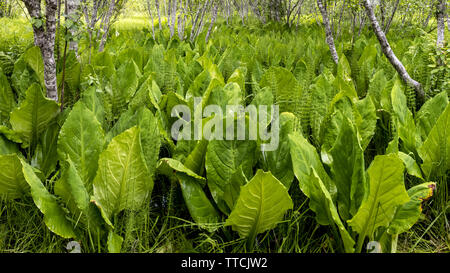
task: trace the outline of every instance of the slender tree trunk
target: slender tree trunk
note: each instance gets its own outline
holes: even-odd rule
[[[160,9],[159,0],[155,0],[155,4],[157,12],[158,18],[159,28],[160,32],[162,30],[161,19]]]
[[[151,5],[150,0],[147,0],[147,6],[148,12],[150,16],[150,23],[152,30],[152,34],[153,40],[156,40],[155,33],[154,25],[154,21],[153,16],[151,10]]]
[[[339,58],[335,47],[334,40],[331,28],[329,22],[327,11],[325,7],[323,5],[322,0],[317,0],[317,4],[320,11],[322,15],[324,26],[325,24],[326,40],[326,41],[330,49],[331,54],[333,59],[336,64],[338,64],[339,60]]]
[[[445,0],[438,0],[437,5],[437,46],[438,48],[442,48],[444,44],[445,32],[445,21],[446,9],[446,5]]]
[[[399,5],[400,0],[397,0],[395,4],[394,9],[391,16],[388,21],[386,25],[385,32],[385,36],[389,32],[393,18],[394,18]]]
[[[384,29],[385,27],[385,0],[380,0],[380,5],[381,21],[381,28]]]
[[[174,34],[175,34],[175,23],[178,0],[173,0],[172,2],[172,6],[168,9],[171,10],[170,15],[168,19],[169,20],[170,32],[170,39],[172,39]],[[171,4],[170,2],[169,0],[169,4]]]
[[[340,37],[341,29],[341,24],[344,12],[347,2],[348,1],[344,0],[340,13],[340,15],[338,23],[337,37],[339,38]]]
[[[57,102],[58,100],[57,77],[56,65],[54,53],[55,49],[56,18],[57,8],[57,0],[46,0],[45,13],[45,30],[44,27],[44,23],[38,27],[33,24],[33,28],[35,43],[40,49],[44,65],[44,80],[47,92],[47,97]],[[28,11],[31,18],[44,21],[41,10],[41,0],[24,0],[24,3]]]
[[[416,95],[422,104],[425,100],[425,94],[420,83],[411,78],[411,77],[408,73],[403,65],[393,52],[388,42],[386,37],[379,24],[376,18],[372,7],[368,0],[363,0],[363,4],[365,8],[373,29],[380,44],[383,52],[393,66],[399,74],[403,81],[407,83],[407,84],[415,89]]]
[[[213,12],[212,17],[211,15],[211,20],[205,40],[206,44],[208,42],[212,28],[215,22],[217,16],[218,10],[218,3],[214,3]]]
[[[184,36],[185,20],[186,20],[185,15],[185,8],[182,0],[180,0],[180,5],[181,11],[179,15],[178,16],[177,22],[178,30],[178,36],[181,41],[184,40]]]
[[[103,33],[99,47],[99,52],[103,52],[104,48],[107,38],[109,31],[110,24],[110,20],[113,14],[117,1],[115,0],[109,0],[111,1],[109,7],[109,8],[105,16],[105,18],[103,26]]]
[[[56,61],[58,64],[60,57],[60,25],[61,19],[60,21],[61,15],[61,0],[57,0],[57,18],[56,37]],[[0,0],[0,4],[1,2],[1,0]]]
[[[67,17],[75,23],[79,21],[80,18],[79,13],[80,0],[66,0],[67,5],[67,9],[66,11]],[[71,35],[71,39],[69,43],[69,50],[73,50],[77,55],[78,53],[78,42],[76,39],[72,39],[77,35],[75,28],[71,27],[68,29]]]

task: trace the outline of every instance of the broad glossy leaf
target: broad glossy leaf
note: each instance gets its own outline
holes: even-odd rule
[[[369,184],[369,190],[368,197],[362,203],[357,213],[352,219],[348,221],[349,225],[363,237],[373,238],[373,234],[378,227],[387,227],[393,218],[397,207],[404,204],[410,200],[405,188],[403,177],[404,168],[403,163],[396,154],[376,156],[368,170]]]
[[[240,195],[235,207],[225,223],[226,226],[230,225],[234,230],[238,232],[241,237],[249,237],[249,242],[253,242],[257,234],[261,233],[274,228],[283,217],[286,211],[293,208],[293,203],[285,186],[269,172],[265,172],[258,170],[256,174],[246,185],[242,187]]]
[[[115,125],[106,136],[107,143],[109,143],[111,139],[125,130],[137,125],[140,129],[140,138],[145,161],[148,169],[153,177],[159,155],[161,145],[160,136],[157,120],[150,110],[144,107],[140,107],[135,111],[131,109],[122,114],[120,118]]]
[[[0,173],[0,196],[5,198],[11,200],[22,197],[25,193],[29,191],[29,187],[23,175],[22,169],[22,165],[19,158],[17,154],[9,154],[7,155],[0,155],[0,169],[2,170]]]
[[[13,110],[16,105],[14,95],[7,79],[0,67],[0,124],[4,121],[8,120],[10,112]]]
[[[100,124],[93,113],[80,100],[74,106],[61,129],[58,140],[58,154],[61,161],[68,157],[71,159],[83,182],[88,192],[92,192],[92,181],[96,174],[98,163],[98,159],[104,145],[104,133]]]
[[[32,167],[22,160],[21,160],[23,175],[31,190],[31,195],[33,199],[35,204],[44,215],[44,221],[46,225],[51,231],[60,236],[64,238],[75,238],[75,233],[72,226],[69,220],[66,219],[66,214],[63,210],[58,203],[57,199],[54,195],[50,194],[41,181],[36,175],[33,170]]]
[[[164,158],[159,161],[157,168],[158,172],[178,181],[180,185],[185,202],[191,216],[197,224],[199,224],[204,227],[208,228],[208,224],[218,223],[219,217],[218,213],[209,200],[202,188],[206,184],[205,178],[199,176],[186,166],[177,160],[170,158]]]
[[[294,174],[292,170],[292,165],[290,153],[289,134],[293,132],[294,128],[295,116],[291,113],[285,113],[280,114],[280,125],[279,144],[277,149],[273,151],[263,151],[262,154],[264,164],[271,173],[286,186],[288,190],[294,178]]]
[[[427,138],[419,150],[419,154],[423,161],[422,168],[426,177],[428,178],[438,176],[443,176],[450,168],[450,104],[448,104],[445,110],[441,115],[432,129]]]
[[[227,83],[229,83],[233,82],[238,84],[244,95],[245,93],[245,83],[247,71],[247,69],[244,65],[243,67],[239,67],[233,72],[229,78],[228,77]]]
[[[319,224],[329,225],[327,224],[337,225],[342,240],[344,245],[345,251],[349,253],[354,252],[354,241],[346,229],[344,225],[339,216],[338,211],[334,203],[330,194],[323,183],[318,175],[314,169],[308,181],[306,182],[310,184],[311,193],[310,191],[310,205],[311,209],[316,213]],[[322,217],[325,220],[321,220]]]
[[[299,132],[295,132],[289,135],[290,147],[290,151],[292,162],[293,170],[296,177],[299,182],[299,186],[302,191],[306,196],[310,196],[311,189],[310,188],[310,184],[308,182],[313,170],[315,170],[319,177],[322,181],[334,200],[336,193],[336,187],[333,182],[329,177],[324,168],[317,152],[314,146],[312,146]]]
[[[44,76],[44,64],[42,58],[41,52],[39,48],[40,47],[34,46],[26,51],[23,55],[23,59],[25,60],[29,67],[33,69],[35,73],[38,77],[42,87],[45,85]]]
[[[17,144],[10,141],[2,135],[0,135],[0,155],[13,154],[17,153],[19,150]]]
[[[90,196],[73,162],[68,157],[65,162],[61,162],[62,175],[60,179],[55,182],[54,188],[55,194],[61,197],[70,211],[74,219],[77,219],[77,222],[84,224],[85,227],[89,229],[91,233],[95,234],[101,229],[101,225],[104,223],[101,215],[98,209],[94,204],[90,202]]]
[[[369,144],[372,138],[375,133],[377,122],[377,118],[375,106],[370,97],[367,97],[363,99],[356,101],[354,107],[357,111],[357,114],[355,114],[355,120],[354,122],[357,126],[358,131],[360,139],[361,147],[365,150]]]
[[[409,174],[416,177],[421,179],[424,180],[422,176],[422,172],[419,166],[414,158],[413,158],[409,155],[402,152],[398,152],[398,155],[399,157],[403,162],[405,166],[408,173]]]
[[[381,103],[381,94],[385,87],[387,83],[387,80],[385,75],[384,70],[381,69],[376,72],[373,76],[371,80],[369,85],[368,94],[372,99],[377,110],[382,108]]]
[[[439,117],[444,111],[449,102],[447,92],[444,91],[427,101],[425,103],[420,109],[417,113],[416,120],[417,130],[421,137],[422,141],[425,141],[432,129],[436,123]]]
[[[226,193],[227,186],[230,182],[231,178],[241,165],[242,169],[246,176],[250,176],[254,162],[254,153],[256,146],[255,141],[243,140],[245,141],[235,140],[211,140],[208,145],[206,155],[206,161],[205,165],[207,173],[207,180],[208,186],[216,203],[217,203],[222,212],[229,214],[230,210],[226,205],[224,201],[224,196]]]
[[[414,120],[411,112],[407,106],[406,97],[401,87],[401,82],[397,81],[394,86],[391,94],[392,106],[397,126],[398,133],[399,137],[403,142],[403,147],[407,153],[408,152],[417,153],[417,149],[420,145],[420,137],[416,133],[416,128]]]
[[[54,171],[58,160],[57,153],[57,143],[58,135],[60,131],[60,127],[57,123],[53,123],[40,135],[38,143],[32,159],[31,165],[37,168],[42,171],[46,178]]]
[[[136,209],[143,205],[146,200],[150,197],[153,186],[153,181],[145,163],[141,148],[141,144],[138,127],[133,127],[113,138],[106,149],[100,154],[97,173],[93,183],[93,197],[91,198],[100,209],[103,217],[108,224],[112,227],[111,217],[125,209]]]
[[[107,244],[109,253],[120,253],[121,251],[123,240],[123,238],[112,231],[110,231],[108,235]]]
[[[392,235],[400,234],[409,230],[418,220],[422,212],[422,203],[427,200],[433,195],[436,184],[432,182],[428,182],[415,186],[411,188],[407,191],[410,198],[410,201],[409,201],[398,208],[391,223],[390,224],[387,232]]]
[[[181,187],[182,193],[184,199],[191,216],[197,224],[211,231],[217,229],[213,225],[219,222],[220,217],[217,211],[214,207],[211,202],[208,198],[203,190],[201,185],[191,176],[187,175],[183,173],[177,173],[177,177]]]
[[[82,95],[81,100],[86,107],[87,108],[92,112],[93,112],[98,122],[100,122],[104,127],[105,115],[105,111],[99,96],[97,93],[96,87],[92,86],[83,92]]]
[[[11,112],[10,121],[12,128],[25,142],[23,147],[27,147],[34,144],[35,145],[40,135],[55,118],[58,115],[59,107],[55,101],[45,98],[41,90],[41,88],[38,84],[34,84],[27,90],[25,99],[21,103],[18,108],[16,108]]]
[[[368,186],[366,182],[365,176],[364,153],[359,140],[356,129],[348,118],[344,117],[338,137],[333,147],[329,152],[332,158],[331,167],[331,171],[333,175],[333,180],[337,189],[337,198],[339,211],[343,220],[347,220],[355,215],[365,196]]]
[[[243,100],[242,91],[237,83],[231,82],[226,85],[222,88],[214,88],[211,93],[209,97],[208,104],[212,104],[220,106],[225,116],[227,112],[227,105],[242,105]]]
[[[177,174],[178,173],[182,173],[195,179],[199,180],[199,183],[205,185],[205,178],[198,175],[179,161],[175,159],[169,158],[161,158],[157,166],[157,168],[158,172],[167,176],[170,177]]]

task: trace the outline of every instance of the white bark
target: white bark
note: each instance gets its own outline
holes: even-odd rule
[[[335,46],[332,31],[330,25],[327,11],[322,2],[322,0],[317,0],[317,4],[320,11],[322,15],[324,26],[325,24],[326,40],[326,41],[330,49],[331,54],[334,62],[338,65],[339,59]]]
[[[442,48],[444,44],[445,34],[445,23],[446,5],[445,0],[438,0],[437,5],[437,46],[438,48]]]
[[[150,0],[147,0],[147,9],[150,16],[150,23],[152,30],[152,34],[153,40],[156,40],[155,36],[154,21],[153,16],[151,10],[151,5]]]
[[[387,40],[385,35],[380,26],[376,18],[372,7],[368,0],[363,0],[363,4],[365,8],[373,29],[380,44],[383,52],[393,66],[399,74],[403,81],[415,89],[416,95],[421,102],[425,102],[425,94],[420,83],[411,78],[411,77],[408,73],[403,65],[393,52]]]
[[[74,23],[79,21],[80,17],[79,6],[80,8],[80,0],[66,0],[67,6],[67,11],[66,11],[68,18],[74,22]],[[73,50],[77,55],[78,53],[78,41],[76,40],[71,40],[69,43],[69,50]],[[76,37],[77,33],[74,29],[75,28],[69,28],[69,32],[71,33],[72,38]]]
[[[57,78],[56,64],[54,54],[55,44],[56,26],[57,0],[46,0],[45,13],[45,25],[44,23],[40,26],[33,25],[33,28],[35,43],[40,49],[44,65],[44,80],[47,93],[47,97],[57,102],[58,101]],[[31,18],[44,21],[41,9],[41,0],[24,0],[25,5]]]
[[[217,16],[218,10],[218,3],[214,3],[213,13],[211,17],[211,20],[209,28],[205,39],[206,43],[208,42],[212,28],[215,22]]]
[[[110,0],[110,4],[103,23],[103,32],[100,43],[99,48],[99,52],[103,52],[104,48],[107,38],[109,31],[110,26],[110,22],[112,15],[113,15],[116,4],[118,1],[114,0]]]

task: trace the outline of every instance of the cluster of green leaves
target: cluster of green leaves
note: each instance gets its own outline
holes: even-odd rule
[[[274,228],[295,205],[289,192],[297,182],[319,224],[330,226],[337,248],[344,252],[361,252],[366,239],[380,242],[384,251],[395,251],[396,236],[410,229],[420,216],[422,204],[441,184],[431,182],[445,177],[449,169],[448,157],[450,144],[448,93],[442,92],[431,99],[416,113],[408,103],[407,90],[384,59],[375,39],[362,36],[353,44],[345,44],[339,49],[340,63],[334,66],[320,29],[312,26],[301,30],[302,38],[279,27],[271,25],[259,30],[221,27],[221,34],[206,43],[200,38],[195,44],[167,38],[168,33],[160,32],[157,43],[141,33],[124,31],[111,41],[104,52],[96,54],[90,59],[82,44],[79,59],[72,52],[66,59],[64,109],[43,96],[43,65],[37,47],[30,48],[15,63],[10,78],[0,71],[0,165],[9,171],[0,176],[0,193],[3,198],[13,200],[31,196],[50,230],[61,237],[90,241],[94,238],[105,241],[109,252],[120,251],[123,239],[119,221],[122,212],[149,209],[154,186],[169,182],[180,191],[190,218],[200,227],[210,232],[229,226],[246,240],[248,252],[254,249],[258,235]],[[242,140],[171,139],[171,127],[178,120],[171,115],[174,105],[184,105],[195,115],[194,97],[201,97],[201,106],[218,105],[223,109],[228,105],[243,106],[277,105],[281,108],[279,147],[276,151],[261,151],[262,138]],[[204,129],[209,119],[205,118],[201,125],[187,123],[181,134]],[[406,189],[405,170],[407,178],[414,177],[422,181]],[[271,128],[272,122],[259,120],[257,127]],[[386,137],[381,145],[373,141],[381,136]],[[378,145],[375,156],[367,151]]]

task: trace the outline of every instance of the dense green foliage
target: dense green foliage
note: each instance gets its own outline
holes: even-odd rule
[[[321,27],[306,22],[294,30],[278,24],[268,24],[263,27],[218,26],[214,38],[205,44],[205,32],[193,43],[170,38],[167,28],[159,33],[155,42],[148,30],[125,29],[113,30],[104,52],[94,53],[90,64],[87,41],[81,39],[79,59],[72,51],[68,54],[63,72],[61,58],[58,67],[59,86],[64,77],[63,107],[44,97],[43,60],[36,47],[9,50],[0,61],[0,165],[5,172],[0,174],[0,251],[62,251],[69,240],[80,241],[83,252],[174,252],[178,251],[227,252],[257,251],[264,252],[364,252],[367,241],[379,241],[384,251],[414,251],[421,240],[439,244],[438,251],[448,251],[448,175],[450,168],[450,109],[448,98],[450,94],[449,51],[444,69],[437,68],[437,54],[430,35],[417,28],[391,38],[390,43],[410,73],[424,85],[428,101],[423,105],[416,104],[414,91],[404,85],[383,54],[375,37],[364,31],[354,42],[343,34],[337,48],[340,58],[338,66],[333,63]],[[260,151],[261,140],[172,140],[170,128],[176,119],[171,116],[172,107],[181,104],[194,111],[194,97],[202,97],[201,105],[278,105],[280,109],[280,145],[277,151]],[[430,228],[418,239],[406,236],[417,221]],[[20,242],[24,236],[34,237],[27,243]],[[25,227],[22,221],[33,221],[33,226]],[[401,240],[413,245],[403,246]],[[260,121],[259,126],[270,126]]]

